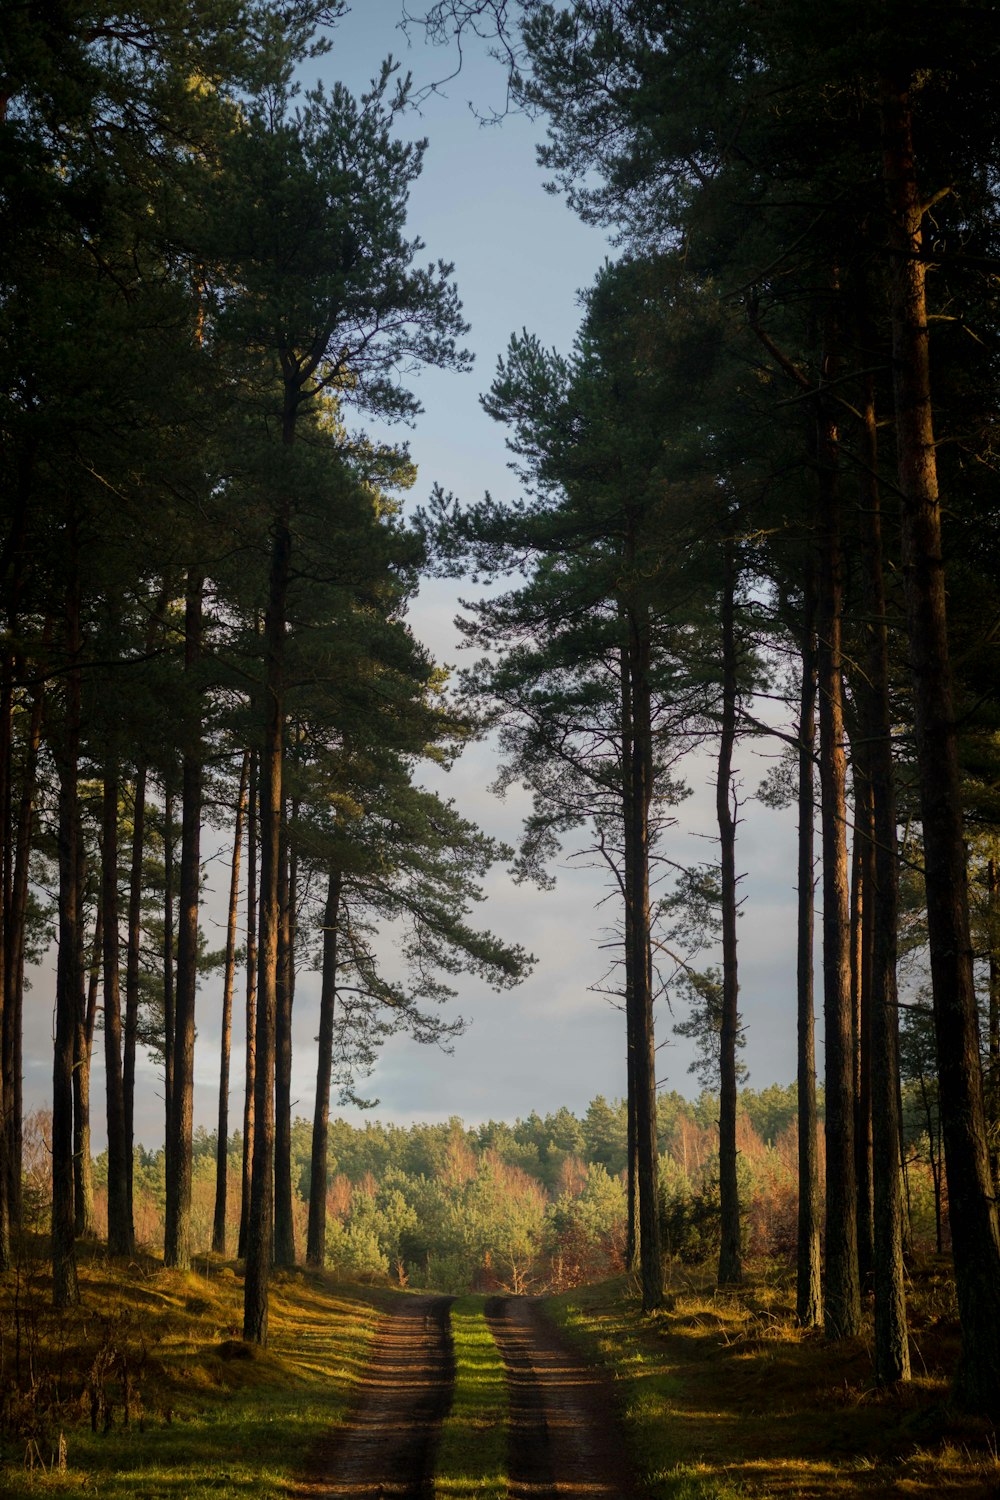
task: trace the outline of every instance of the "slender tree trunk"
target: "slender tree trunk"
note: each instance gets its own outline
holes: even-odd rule
[[[78,1016],[74,1048],[74,1171],[75,1225],[77,1237],[94,1237],[96,1232],[91,1142],[90,1099],[91,1064],[103,946],[104,916],[103,905],[98,895],[94,934],[86,987],[81,986],[78,998]],[[82,857],[83,837],[81,828],[78,832],[78,932],[82,940],[84,929],[83,893],[86,881],[86,865]],[[79,971],[82,977],[84,970],[84,954],[81,946],[79,958]]]
[[[625,1264],[629,1272],[636,1268],[638,1253],[638,1138],[636,1115],[638,1038],[636,1024],[636,1004],[632,970],[636,950],[634,930],[634,859],[630,831],[632,824],[633,758],[633,737],[629,652],[623,647],[620,653],[620,682],[621,704],[623,846],[624,924],[627,1091],[627,1218]]]
[[[8,650],[3,650],[0,669],[0,839],[2,846],[0,853],[0,1272],[6,1271],[11,1263],[11,1182],[10,1143],[13,1122],[11,1105],[13,1089],[12,1069],[8,1068],[8,1052],[12,1053],[12,1019],[10,1011],[7,967],[11,944],[9,927],[10,911],[7,889],[12,830],[11,761],[13,704],[13,654]]]
[[[831,1340],[858,1334],[861,1322],[857,1251],[857,1204],[854,1165],[854,1076],[852,1032],[849,891],[846,833],[846,770],[841,643],[843,591],[840,516],[837,467],[838,437],[834,409],[828,399],[820,399],[817,415],[817,454],[821,548],[818,623],[818,666],[823,867],[823,958],[826,1058],[826,1276],[824,1294],[825,1331]],[[821,382],[832,379],[836,369],[836,333],[832,311],[828,314]]]
[[[291,1172],[291,1032],[294,991],[294,878],[286,815],[283,822],[280,886],[281,921],[279,936],[278,980],[276,1016],[275,1106],[275,1264],[287,1268],[295,1265]]]
[[[283,795],[284,696],[284,653],[291,546],[290,513],[286,500],[275,517],[264,640],[265,675],[263,701],[265,718],[261,768],[261,872],[256,1043],[255,1113],[250,1214],[247,1231],[244,1307],[244,1339],[263,1345],[267,1342],[270,1268],[273,1248],[274,1093],[279,930],[281,923],[280,896],[280,850]],[[285,426],[289,443],[294,433],[294,413],[286,411]]]
[[[862,690],[871,794],[873,859],[866,907],[870,929],[870,1092],[872,1141],[874,1322],[876,1381],[889,1385],[910,1377],[903,1257],[902,1133],[901,1129],[897,990],[898,852],[889,688],[888,639],[883,568],[874,377],[867,376],[863,390],[863,439],[860,501],[865,610],[869,620],[866,685]]]
[[[798,817],[797,1064],[798,1150],[797,1319],[803,1327],[817,1327],[822,1321],[820,1238],[820,1198],[815,1049],[814,978],[814,774],[816,686],[816,658],[814,570],[811,560],[808,566],[803,615],[798,765]]]
[[[332,1082],[332,1062],[335,1016],[338,941],[337,936],[341,890],[341,872],[335,867],[330,871],[323,922],[323,950],[317,1064],[317,1079],[312,1138],[306,1264],[321,1268],[325,1262],[328,1135],[330,1090]]]
[[[929,364],[929,347],[922,237],[923,206],[915,173],[909,77],[883,79],[881,104],[885,182],[894,255],[892,294],[893,362],[896,439],[902,512],[903,563],[925,860],[925,878],[941,1111],[962,1345],[958,1387],[961,1398],[996,1419],[1000,1412],[1000,1233],[987,1148],[968,907],[966,859],[948,642]]]
[[[203,761],[200,727],[192,725],[183,759],[182,842],[179,888],[178,939],[174,1047],[174,1099],[172,1113],[174,1168],[172,1194],[168,1183],[164,1256],[165,1265],[187,1270],[191,1262],[191,1211],[193,1164],[193,1110],[195,1019],[198,960],[198,914],[200,887],[200,838],[202,807]],[[185,604],[185,675],[192,677],[197,673],[202,651],[203,576],[192,571],[188,577]]]
[[[127,1184],[126,1216],[128,1224],[134,1224],[134,1121],[136,1052],[138,1039],[142,897],[147,769],[143,761],[136,768],[133,795],[133,827],[130,862],[130,886],[129,890],[123,1073],[123,1099]]]
[[[56,738],[59,785],[58,832],[59,895],[59,940],[57,966],[52,1122],[52,1256],[53,1304],[61,1309],[79,1303],[79,1291],[76,1260],[73,1155],[73,1078],[74,1042],[82,977],[79,972],[78,909],[78,820],[77,793],[81,692],[80,669],[81,640],[80,601],[76,524],[71,518],[69,544],[72,573],[66,601],[65,641],[67,665],[65,684],[63,721]]]
[[[164,822],[163,845],[164,875],[163,938],[163,997],[164,1045],[165,1169],[168,1192],[172,1192],[171,1180],[174,1169],[173,1142],[175,1015],[174,951],[174,850],[173,783],[169,768],[164,777]]]
[[[134,1250],[134,1240],[128,1184],[128,1147],[125,1123],[119,978],[118,816],[119,786],[117,762],[110,755],[105,770],[102,811],[102,903],[104,915],[104,1020],[108,1153],[108,1249],[112,1256],[130,1256]]]
[[[251,751],[248,798],[247,841],[248,858],[247,901],[247,951],[245,1005],[245,1081],[243,1127],[243,1149],[240,1222],[238,1246],[238,1258],[245,1259],[250,1203],[254,1126],[256,1034],[257,952],[257,885],[258,795],[257,755]]]
[[[720,841],[722,924],[723,984],[720,1042],[720,1130],[719,1154],[721,1241],[718,1274],[719,1285],[733,1285],[742,1281],[740,1210],[737,1168],[737,1050],[739,1039],[737,942],[737,882],[735,860],[736,822],[733,808],[732,761],[736,736],[737,664],[735,629],[735,595],[737,576],[734,538],[727,536],[723,544],[723,588],[721,604],[723,705],[716,787],[716,807]]]
[[[854,835],[852,851],[852,990],[855,1078],[855,1110],[854,1131],[858,1218],[858,1258],[860,1283],[866,1290],[871,1288],[874,1255],[873,1222],[871,1094],[871,1034],[870,1011],[872,974],[873,906],[872,894],[874,851],[869,746],[861,733],[854,755]]]
[[[630,640],[629,656],[633,735],[631,813],[629,830],[633,873],[632,932],[632,985],[634,1004],[637,1157],[638,1161],[640,1260],[643,1311],[652,1311],[662,1304],[663,1280],[659,1217],[659,1174],[656,1117],[656,1078],[650,954],[649,823],[653,772],[651,711],[649,678],[650,662],[649,618],[646,606],[633,604],[629,612]]]
[[[43,716],[44,690],[40,683],[33,694],[25,750],[25,761],[21,787],[4,969],[5,986],[3,1055],[4,1095],[6,1106],[6,1146],[8,1170],[8,1202],[10,1221],[19,1225],[21,1221],[22,1133],[22,1027],[25,959],[25,933],[28,905],[30,860],[33,831],[38,759]],[[43,649],[48,649],[51,632],[51,619],[46,619],[42,635]]]
[[[1000,1194],[1000,867],[995,857],[988,861],[989,961],[988,1070],[986,1093],[986,1107],[991,1166],[995,1194]]]
[[[212,1249],[219,1255],[225,1255],[227,1206],[229,1086],[232,1025],[232,1002],[235,972],[239,885],[243,828],[246,807],[250,754],[247,749],[243,757],[236,813],[227,924],[227,935],[221,1024],[219,1109],[218,1113],[216,1191]]]

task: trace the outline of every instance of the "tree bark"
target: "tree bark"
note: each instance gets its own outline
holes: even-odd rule
[[[174,934],[174,852],[173,783],[170,769],[164,774],[164,822],[163,845],[164,869],[163,948],[164,1091],[165,1125],[165,1171],[168,1184],[173,1170],[174,1052],[175,1028]]]
[[[247,1232],[244,1304],[244,1340],[263,1345],[267,1344],[269,1287],[273,1242],[274,1098],[278,951],[281,920],[280,899],[280,851],[283,790],[284,704],[284,653],[291,550],[290,510],[286,499],[275,516],[264,637],[264,733],[261,757],[261,854],[260,931],[256,1020],[256,1063],[251,1198]],[[285,424],[289,442],[294,431],[294,412],[286,412]]]
[[[200,885],[200,837],[202,808],[203,754],[199,724],[191,724],[183,760],[181,865],[179,878],[178,945],[176,979],[172,1126],[173,1174],[168,1182],[164,1255],[164,1265],[187,1270],[191,1263],[191,1209],[193,1162],[193,1113],[195,1014],[198,962],[198,916]],[[185,602],[185,676],[191,679],[196,675],[202,652],[204,578],[194,570],[188,574]]]
[[[739,1038],[737,944],[737,882],[735,862],[736,821],[733,810],[732,763],[736,735],[737,671],[735,620],[736,559],[734,538],[727,536],[723,543],[723,589],[721,603],[723,704],[716,786],[716,808],[720,841],[723,984],[720,1035],[720,1131],[719,1154],[721,1241],[718,1272],[719,1285],[737,1285],[742,1279],[740,1208],[737,1169],[736,1121],[737,1117],[737,1049]]]
[[[102,805],[102,902],[104,917],[104,1018],[108,1156],[108,1250],[112,1256],[130,1256],[135,1248],[128,1186],[128,1147],[125,1120],[119,974],[118,815],[119,791],[118,765],[113,756],[109,756],[105,769]]]
[[[858,1220],[858,1259],[860,1284],[867,1290],[871,1288],[874,1256],[873,1221],[871,1098],[871,1027],[870,1016],[872,976],[874,835],[868,737],[860,732],[853,756],[854,820],[851,899],[852,945],[852,995],[855,1077],[855,1106],[854,1133]]]
[[[638,1138],[636,1112],[638,1077],[636,1065],[639,1041],[636,1031],[636,1006],[632,972],[635,950],[634,925],[634,861],[630,831],[632,820],[633,738],[629,653],[623,646],[620,653],[621,735],[621,771],[623,830],[624,947],[626,1032],[627,1135],[627,1217],[625,1263],[627,1271],[635,1270],[638,1258]]]
[[[126,988],[123,1071],[123,1101],[127,1181],[127,1221],[134,1225],[134,1118],[136,1053],[138,1038],[142,898],[147,768],[143,761],[136,768],[133,792],[133,827],[130,862],[130,881],[127,926]]]
[[[995,857],[988,861],[987,878],[988,883],[989,977],[988,1046],[988,1071],[985,1097],[991,1166],[995,1194],[1000,1194],[1000,867]]]
[[[864,383],[860,502],[865,611],[869,621],[865,684],[861,689],[871,798],[873,854],[865,915],[871,931],[869,985],[870,1096],[872,1141],[874,1324],[876,1381],[886,1386],[910,1378],[903,1253],[902,1134],[901,1130],[897,988],[898,860],[895,787],[891,737],[888,641],[883,565],[874,376],[867,376]]]
[[[98,893],[93,944],[86,987],[81,984],[78,999],[78,1015],[74,1047],[74,1183],[75,1229],[78,1237],[92,1237],[96,1235],[91,1136],[90,1086],[92,1053],[103,948],[104,914],[101,898]],[[86,864],[82,855],[83,835],[81,826],[78,830],[78,917],[77,928],[81,943],[78,968],[82,978],[84,971],[82,940],[85,925],[83,896],[86,880]]]
[[[814,978],[814,777],[816,682],[815,598],[814,569],[811,560],[808,566],[803,612],[798,768],[797,1059],[798,1154],[797,1319],[803,1327],[818,1327],[822,1320],[820,1236],[820,1197],[815,1052]]]
[[[857,1252],[857,1207],[854,1162],[854,1076],[852,1030],[849,891],[846,833],[846,770],[841,643],[843,595],[840,508],[837,471],[838,439],[835,412],[828,398],[818,401],[816,454],[818,472],[820,555],[818,617],[818,667],[823,869],[823,964],[826,1055],[826,1275],[824,1294],[825,1332],[831,1340],[858,1334],[861,1323]],[[835,375],[837,336],[832,312],[828,312],[821,385]]]
[[[220,1079],[217,1138],[216,1189],[212,1249],[219,1255],[225,1255],[227,1206],[229,1085],[232,1026],[232,1002],[235,974],[238,903],[243,827],[246,808],[250,753],[247,749],[243,757],[236,813],[228,911],[220,1042]]]
[[[306,1261],[309,1265],[321,1268],[325,1262],[328,1132],[336,999],[337,937],[341,890],[341,871],[333,867],[329,875],[323,922],[323,949],[317,1063],[317,1079],[312,1138]]]
[[[630,818],[627,833],[630,842],[633,876],[631,976],[636,1094],[636,1125],[639,1201],[639,1251],[643,1311],[650,1312],[662,1304],[663,1279],[659,1211],[659,1179],[656,1110],[655,1050],[650,959],[649,812],[652,796],[653,764],[649,673],[650,667],[649,611],[645,604],[633,602],[629,608],[629,660],[633,739]]]
[[[74,1043],[82,978],[79,969],[78,912],[78,823],[77,790],[81,695],[80,666],[81,642],[80,597],[75,520],[69,522],[70,581],[66,599],[65,644],[67,667],[65,682],[63,721],[55,738],[59,786],[58,829],[59,900],[58,908],[59,942],[57,958],[52,1123],[52,1232],[51,1237],[53,1304],[62,1309],[80,1302],[76,1260],[73,1155],[73,1079]]]
[[[37,763],[41,737],[45,689],[39,684],[32,697],[23,775],[21,784],[4,968],[5,987],[3,1052],[4,1096],[6,1107],[6,1145],[8,1176],[8,1207],[10,1222],[20,1225],[21,1219],[22,1133],[23,1102],[22,1095],[22,1051],[25,942],[37,776]],[[43,650],[48,648],[51,632],[51,620],[46,618],[42,636]]]
[[[931,397],[925,263],[921,258],[923,209],[915,170],[909,76],[883,78],[881,97],[884,173],[893,256],[892,301],[894,406],[902,517],[903,563],[924,846],[927,910],[942,1123],[962,1345],[957,1387],[961,1399],[995,1419],[1000,1415],[1000,1235],[986,1140],[954,708],[948,645],[940,514]]]
[[[295,858],[290,846],[287,816],[283,816],[280,885],[281,922],[279,936],[278,978],[276,1012],[275,1103],[275,1199],[274,1208],[275,1230],[275,1264],[285,1268],[293,1267],[296,1259],[294,1237],[291,1172],[291,1123],[292,1013],[294,997],[294,946]]]
[[[254,1129],[254,1096],[255,1092],[257,956],[257,887],[258,793],[257,754],[251,751],[249,777],[247,831],[247,945],[245,1011],[245,1076],[241,1200],[238,1252],[239,1259],[245,1259],[250,1202]]]
[[[12,1122],[11,1102],[13,1089],[12,1069],[8,1068],[8,1053],[12,1051],[11,1021],[7,967],[11,944],[9,928],[10,914],[8,887],[12,827],[11,762],[13,705],[13,655],[9,649],[4,649],[0,671],[0,839],[2,846],[0,853],[0,1272],[6,1271],[11,1263],[11,1169],[9,1153]]]

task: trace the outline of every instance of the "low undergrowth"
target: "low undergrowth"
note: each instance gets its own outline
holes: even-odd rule
[[[434,1500],[506,1500],[507,1492],[507,1445],[508,1395],[503,1361],[485,1317],[485,1297],[469,1294],[453,1302],[450,1315],[455,1369],[452,1406],[442,1426],[436,1462]]]
[[[269,1347],[263,1351],[242,1343],[242,1281],[233,1266],[198,1257],[198,1272],[169,1272],[151,1258],[140,1258],[125,1267],[110,1264],[99,1249],[80,1246],[81,1306],[58,1314],[51,1308],[49,1276],[41,1265],[22,1264],[0,1284],[0,1496],[58,1495],[68,1500],[181,1500],[210,1494],[220,1500],[272,1500],[287,1495],[307,1456],[347,1411],[380,1315],[392,1292],[338,1287],[323,1275],[276,1272],[272,1282]]]
[[[799,1329],[794,1323],[794,1285],[787,1272],[760,1270],[736,1290],[717,1291],[711,1273],[673,1267],[663,1310],[645,1318],[624,1279],[563,1294],[547,1304],[555,1317],[590,1355],[605,1362],[616,1381],[626,1433],[637,1468],[656,1500],[733,1500],[737,1497],[766,1497],[770,1500],[846,1500],[853,1496],[995,1497],[1000,1491],[996,1436],[984,1422],[960,1414],[950,1403],[949,1380],[957,1352],[957,1327],[950,1278],[936,1262],[915,1273],[909,1289],[915,1379],[904,1387],[879,1391],[872,1382],[869,1338],[827,1343],[821,1332]]]

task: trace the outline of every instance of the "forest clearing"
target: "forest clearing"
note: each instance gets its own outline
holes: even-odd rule
[[[986,0],[368,0],[14,0],[0,9],[0,1473],[7,1490],[106,1496],[413,1494],[701,1496],[999,1493],[1000,1313],[1000,7]],[[525,180],[536,167],[560,213],[527,232]]]

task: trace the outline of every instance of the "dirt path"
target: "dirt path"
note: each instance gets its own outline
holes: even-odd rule
[[[624,1456],[614,1416],[612,1391],[605,1377],[582,1359],[541,1314],[535,1298],[498,1296],[487,1303],[486,1314],[507,1368],[510,1387],[511,1421],[509,1468],[511,1500],[628,1500],[637,1492]]]
[[[451,1297],[412,1297],[386,1317],[375,1340],[356,1409],[346,1426],[310,1466],[316,1478],[295,1492],[303,1500],[349,1497],[353,1500],[428,1500],[432,1492],[434,1443],[437,1428],[451,1401],[453,1360],[448,1314]]]

